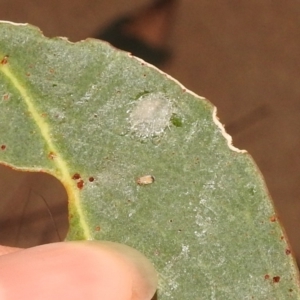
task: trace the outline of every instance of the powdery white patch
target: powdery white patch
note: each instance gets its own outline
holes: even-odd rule
[[[170,101],[164,95],[160,93],[154,94],[149,94],[142,97],[136,103],[135,107],[131,111],[129,116],[130,128],[135,135],[142,138],[157,136],[161,134],[169,124],[172,113],[172,105]]]

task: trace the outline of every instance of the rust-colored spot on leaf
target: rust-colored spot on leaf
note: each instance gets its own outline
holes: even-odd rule
[[[101,227],[100,229],[100,226],[98,226],[94,229],[97,231],[100,231]]]
[[[267,274],[264,276],[265,280],[267,280],[271,277]]]
[[[90,176],[92,177],[89,177],[89,181],[92,182],[94,181],[94,177]]]
[[[77,187],[80,189],[82,189],[84,185],[84,181],[82,179],[77,182]]]
[[[280,276],[275,276],[274,275],[273,280],[274,283],[278,283],[280,280]]]
[[[5,55],[1,61],[1,64],[4,65],[8,63],[8,57],[10,56],[6,55]]]
[[[79,173],[75,173],[72,177],[73,180],[77,180],[81,178],[80,174]]]
[[[55,158],[56,158],[56,154],[55,153],[51,151],[50,153],[49,151],[48,158],[52,160]]]
[[[286,256],[287,255],[291,254],[291,250],[290,249],[286,249],[285,254],[286,252]]]
[[[3,100],[8,100],[9,98],[9,94],[4,94],[3,96]]]
[[[272,222],[276,222],[277,220],[277,219],[276,215],[274,215],[270,217],[270,221]]]
[[[5,150],[6,149],[6,145],[1,145],[1,150]]]

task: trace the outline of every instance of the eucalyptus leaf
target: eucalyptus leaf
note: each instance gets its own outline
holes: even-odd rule
[[[16,169],[47,172],[59,178],[68,192],[70,227],[67,240],[91,239],[116,241],[134,247],[143,253],[152,261],[159,273],[158,299],[300,299],[296,267],[278,222],[274,222],[274,210],[262,177],[248,154],[231,146],[229,137],[216,117],[216,110],[208,101],[191,93],[169,76],[124,52],[116,50],[106,43],[91,39],[73,44],[62,38],[47,39],[35,27],[1,22],[0,29],[0,161]]]

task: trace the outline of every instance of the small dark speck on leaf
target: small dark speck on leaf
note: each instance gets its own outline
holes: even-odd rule
[[[4,94],[3,96],[3,100],[8,100],[9,98],[9,94]]]
[[[267,274],[264,276],[265,280],[267,280],[271,277]]]
[[[49,151],[48,158],[52,160],[56,157],[56,154],[55,153],[51,151],[50,153]]]
[[[89,182],[93,182],[94,181],[94,177],[89,177]]]
[[[182,119],[176,114],[173,113],[170,119],[171,123],[176,127],[182,127],[183,125]]]
[[[253,195],[251,196],[255,195],[255,190],[252,186],[250,189],[249,187],[249,191],[250,195]]]
[[[6,149],[6,145],[1,145],[1,150],[5,150]]]
[[[278,283],[280,280],[280,276],[275,276],[274,275],[273,280],[274,283]]]
[[[281,236],[280,239],[283,240],[284,240],[284,236]]]
[[[286,249],[285,254],[286,252],[286,256],[287,255],[291,254],[291,250],[290,249]]]
[[[277,220],[276,216],[274,215],[270,217],[270,221],[272,222],[276,222]]]
[[[5,55],[1,61],[1,64],[4,65],[8,63],[8,57],[10,56],[6,55]]]
[[[26,75],[28,78],[31,74],[27,72]]]
[[[83,180],[79,180],[77,183],[77,187],[80,189],[82,189],[84,185],[84,181]]]
[[[77,180],[81,178],[80,174],[76,173],[72,176],[72,179]]]
[[[100,229],[100,226],[98,226],[94,229],[97,231],[100,231],[101,227]]]
[[[293,289],[289,289],[289,292],[293,292]]]

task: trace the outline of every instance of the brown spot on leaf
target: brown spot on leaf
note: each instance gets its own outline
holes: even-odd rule
[[[4,65],[8,63],[8,57],[10,56],[6,55],[5,55],[1,61],[1,64]]]
[[[285,254],[286,252],[286,256],[287,255],[291,254],[291,250],[290,249],[286,249]]]
[[[72,177],[73,180],[77,180],[81,178],[80,174],[76,173],[72,176]]]
[[[280,276],[274,276],[273,279],[273,283],[278,283],[280,280]]]
[[[98,226],[94,229],[97,231],[100,231],[101,227],[100,229],[100,226]]]
[[[49,151],[48,158],[52,160],[57,157],[56,156],[56,155],[52,150],[50,153]]]
[[[89,177],[89,182],[93,182],[94,181],[94,177]]]
[[[9,94],[4,94],[3,96],[3,100],[8,100],[9,98]]]
[[[80,189],[82,189],[84,185],[84,181],[82,179],[77,182],[77,187]]]
[[[276,222],[277,220],[277,219],[276,215],[274,215],[270,217],[270,221],[272,222]]]
[[[271,277],[267,274],[264,276],[265,280],[267,280]]]
[[[6,149],[6,145],[1,145],[1,150],[5,150]]]

